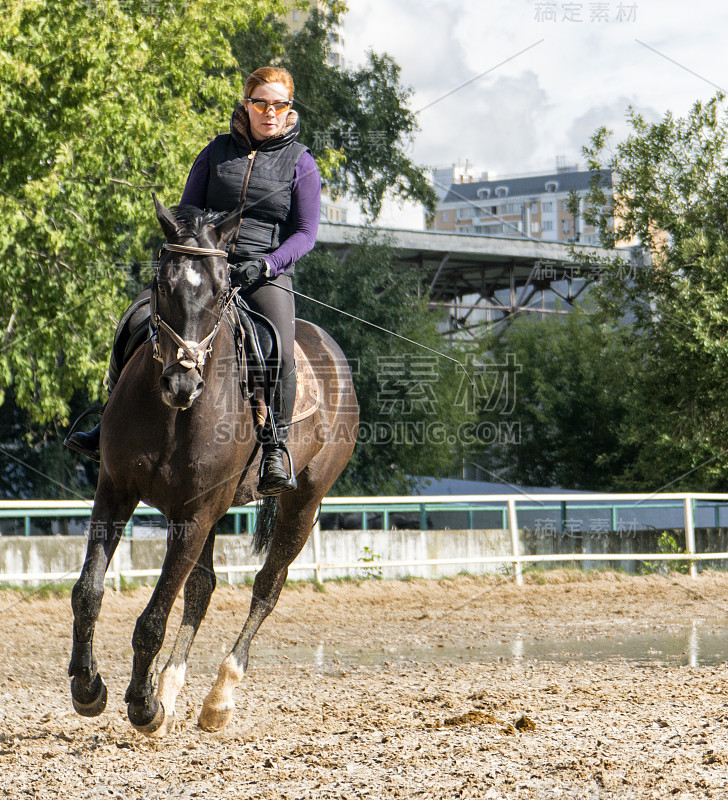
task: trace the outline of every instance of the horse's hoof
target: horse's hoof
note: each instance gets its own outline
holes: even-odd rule
[[[107,688],[101,676],[98,673],[95,679],[91,686],[92,690],[97,683],[99,684],[96,695],[90,702],[82,702],[76,698],[76,679],[72,678],[71,685],[72,703],[75,711],[80,715],[87,717],[94,717],[99,715],[105,710],[107,702]]]
[[[214,732],[222,729],[229,723],[233,716],[234,712],[234,707],[224,707],[220,709],[214,709],[203,706],[203,708],[198,719],[198,726],[208,732]]]
[[[128,716],[131,723],[135,729],[142,733],[151,734],[157,731],[163,724],[165,720],[165,711],[163,703],[155,698],[151,698],[157,701],[157,708],[151,720],[146,723],[137,723],[132,717],[132,709],[130,704],[128,711]]]
[[[151,738],[155,738],[160,739],[172,732],[175,724],[175,715],[165,716],[163,723],[159,728],[151,732],[145,731],[146,734]]]

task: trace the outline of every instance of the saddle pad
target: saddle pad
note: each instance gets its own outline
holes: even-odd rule
[[[294,356],[297,374],[296,396],[292,421],[294,423],[311,416],[319,407],[318,385],[309,360],[297,342],[294,343]]]
[[[297,376],[296,391],[292,424],[307,418],[316,412],[320,404],[317,382],[309,360],[297,342],[294,342],[294,355]],[[257,390],[253,400],[255,404],[255,416],[257,424],[262,427],[265,421],[267,410],[260,394]]]

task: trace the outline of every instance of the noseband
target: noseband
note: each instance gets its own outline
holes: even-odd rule
[[[161,319],[157,310],[157,276],[155,275],[151,295],[150,337],[153,349],[152,353],[154,358],[162,364],[163,372],[178,364],[186,369],[191,369],[196,367],[201,374],[207,357],[212,351],[212,344],[218,333],[226,313],[239,290],[239,287],[233,288],[226,301],[211,332],[199,342],[182,339],[167,322]],[[172,252],[196,256],[214,256],[227,258],[228,252],[216,249],[165,243],[163,249]],[[164,331],[178,347],[176,359],[169,364],[165,364],[159,348],[159,337],[160,331]]]

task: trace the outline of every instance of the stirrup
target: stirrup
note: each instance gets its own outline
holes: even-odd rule
[[[298,488],[291,454],[285,442],[279,442],[264,452],[260,463],[259,480],[256,492],[263,497],[274,496]],[[281,469],[274,474],[264,471],[265,466],[269,457],[274,457],[279,453]],[[289,473],[286,473],[283,463],[283,452],[287,456],[289,464]]]

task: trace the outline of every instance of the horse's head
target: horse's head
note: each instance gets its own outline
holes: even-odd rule
[[[161,397],[167,406],[184,410],[190,407],[204,386],[202,371],[223,317],[229,286],[229,274],[225,248],[235,233],[240,217],[239,209],[226,216],[206,213],[192,206],[180,206],[173,213],[155,198],[156,214],[167,239],[156,273],[152,289],[152,325],[155,357],[162,362]]]

